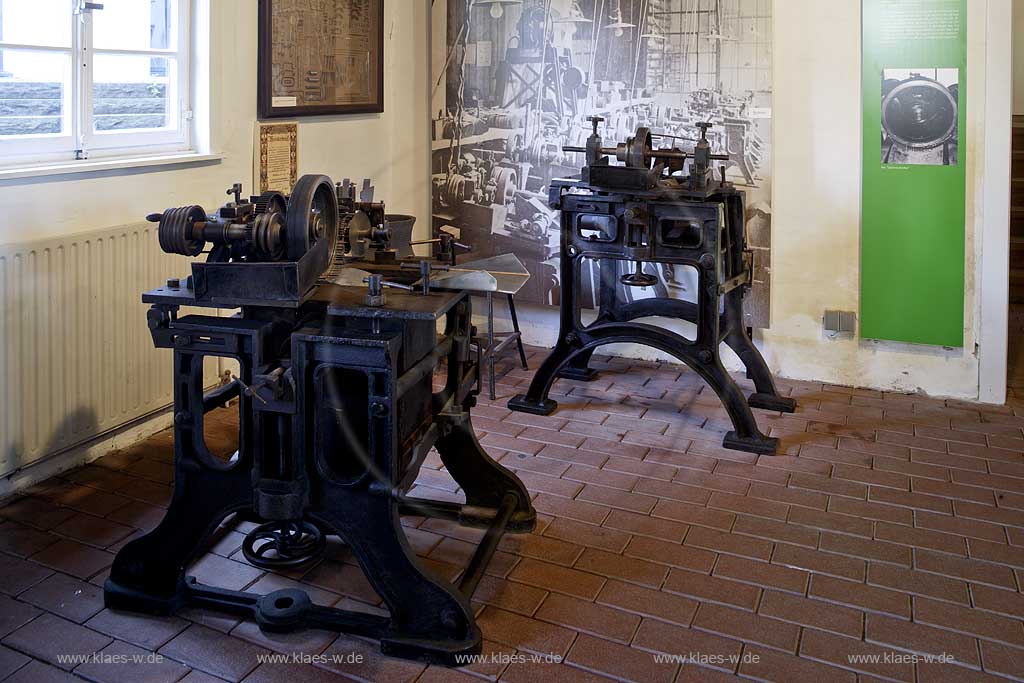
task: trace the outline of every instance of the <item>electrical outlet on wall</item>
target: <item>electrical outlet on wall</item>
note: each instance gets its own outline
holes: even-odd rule
[[[856,313],[849,311],[825,310],[823,318],[823,327],[830,337],[853,337],[856,332]]]

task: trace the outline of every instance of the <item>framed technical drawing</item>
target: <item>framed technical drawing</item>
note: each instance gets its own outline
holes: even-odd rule
[[[258,116],[264,118],[363,113],[383,112],[383,0],[259,0]]]

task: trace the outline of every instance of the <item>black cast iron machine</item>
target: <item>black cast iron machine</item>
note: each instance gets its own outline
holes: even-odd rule
[[[713,161],[727,161],[729,156],[713,154],[705,133],[712,124],[698,123],[702,136],[692,151],[653,148],[653,133],[640,127],[634,136],[614,147],[604,147],[597,128],[603,119],[592,116],[593,130],[585,148],[565,146],[564,151],[584,153],[587,159],[579,180],[554,180],[549,189],[549,206],[561,211],[561,278],[560,329],[556,346],[539,368],[526,393],[515,396],[508,405],[511,410],[544,415],[554,412],[558,404],[547,397],[556,377],[589,381],[597,374],[588,364],[595,349],[606,344],[633,343],[652,347],[673,356],[694,370],[719,396],[735,429],[724,437],[724,447],[763,454],[775,453],[778,440],[761,433],[751,408],[793,413],[795,400],[779,395],[770,371],[743,324],[743,297],[751,282],[751,259],[746,249],[743,193],[726,180],[724,166],[716,177]],[[643,263],[689,266],[696,274],[696,301],[659,296],[623,301],[618,288],[646,288],[659,284],[656,276],[644,271]],[[595,322],[584,324],[581,318],[581,265],[586,259],[600,262],[599,310]],[[747,398],[725,369],[719,352],[723,342],[737,353],[757,391]],[[696,325],[694,339],[637,319],[656,317],[674,319]],[[621,263],[635,263],[635,271],[621,274]],[[613,166],[610,156],[623,163]]]
[[[193,261],[191,276],[143,294],[155,346],[173,349],[175,490],[164,520],[153,530],[121,548],[105,585],[105,603],[113,608],[163,615],[192,605],[252,618],[267,632],[285,632],[309,626],[378,638],[384,653],[449,665],[460,655],[480,652],[481,636],[469,601],[504,532],[531,531],[536,516],[521,480],[486,455],[474,435],[470,414],[480,387],[468,294],[431,291],[431,271],[448,268],[455,240],[439,239],[440,261],[399,255],[391,246],[382,204],[355,201],[352,191],[319,174],[302,176],[288,197],[274,192],[244,200],[238,185],[227,191],[235,197],[214,215],[192,205],[154,214],[161,248],[168,253],[197,256],[210,245],[207,261]],[[242,544],[247,561],[267,569],[291,568],[319,557],[328,535],[336,535],[349,547],[389,612],[382,616],[316,605],[302,589],[282,589],[263,595],[200,584],[185,572],[214,530],[232,513],[259,523]],[[422,568],[402,531],[402,514],[443,518],[487,530],[456,585],[440,580]],[[432,447],[465,493],[465,504],[419,498],[407,494]],[[205,441],[204,428],[208,412],[237,400],[239,415],[239,448],[228,457],[217,457]],[[230,383],[204,393],[204,358],[233,358],[240,370]],[[357,286],[338,285],[327,280],[351,263],[367,273]],[[178,313],[181,306],[239,310],[231,317]],[[443,387],[434,390],[435,370],[443,371]]]

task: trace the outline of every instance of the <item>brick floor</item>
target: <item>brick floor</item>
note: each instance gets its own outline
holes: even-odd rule
[[[561,409],[549,418],[511,413],[504,404],[527,385],[532,373],[505,366],[495,402],[481,398],[474,424],[492,457],[518,472],[533,494],[540,518],[534,535],[505,537],[475,597],[488,660],[456,672],[383,657],[371,641],[319,631],[274,636],[229,616],[188,609],[176,617],[150,618],[103,609],[101,586],[117,548],[158,522],[170,496],[172,445],[168,432],[39,485],[0,507],[0,681],[336,681],[724,681],[1024,681],[1024,395],[1012,384],[1009,405],[996,407],[800,382],[779,382],[800,404],[794,416],[757,411],[762,428],[782,438],[782,456],[761,457],[720,448],[729,421],[717,399],[687,370],[673,365],[596,357],[603,374],[595,384],[559,381],[552,392]],[[342,544],[332,543],[318,564],[282,574],[268,574],[245,563],[238,547],[249,525],[228,523],[190,571],[210,583],[260,592],[303,585],[319,603],[379,613],[380,601]],[[407,518],[409,542],[427,567],[455,578],[481,533],[442,521]],[[417,484],[416,494],[456,500],[461,494],[436,457],[430,457]],[[268,652],[342,655],[331,663],[284,665],[259,662]],[[233,425],[226,411],[212,415],[209,437],[226,453]],[[97,661],[75,665],[58,655],[97,653]],[[111,663],[119,657],[141,657],[158,652],[162,662]],[[948,660],[915,663],[913,654]],[[350,652],[362,654],[362,662],[343,661]],[[530,349],[533,368],[543,352]]]

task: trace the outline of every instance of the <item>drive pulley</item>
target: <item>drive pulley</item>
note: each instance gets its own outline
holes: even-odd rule
[[[211,260],[280,261],[298,261],[323,240],[324,245],[317,250],[317,260],[325,269],[331,261],[337,239],[339,214],[335,187],[328,177],[321,175],[301,176],[288,197],[279,192],[267,192],[247,200],[241,199],[241,185],[237,184],[227,191],[235,196],[235,201],[228,203],[214,214],[209,214],[199,205],[177,207],[147,216],[147,220],[157,223],[158,241],[164,252],[193,257],[203,253],[209,244],[214,245]]]

